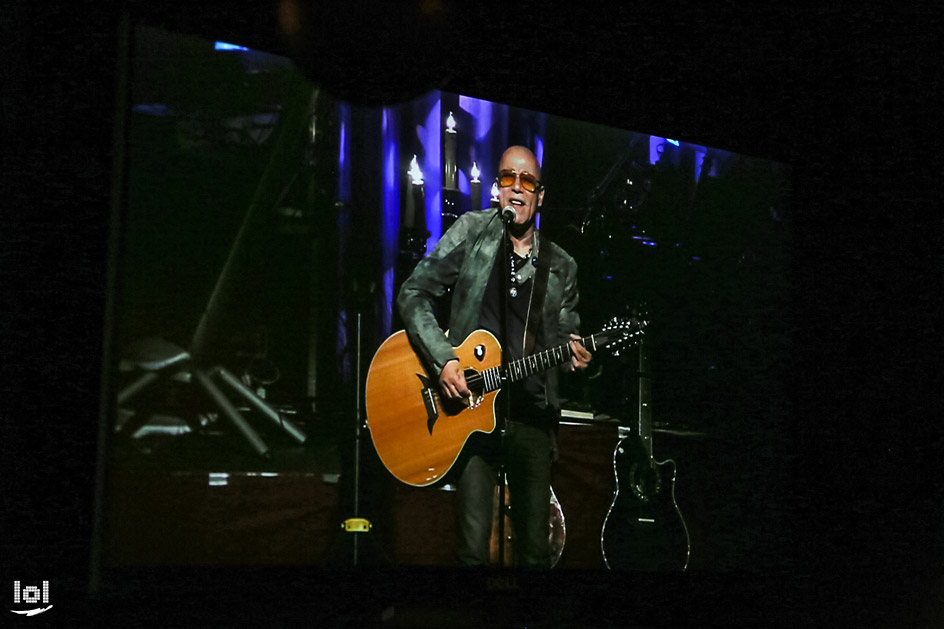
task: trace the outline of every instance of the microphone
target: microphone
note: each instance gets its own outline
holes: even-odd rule
[[[503,223],[508,224],[513,223],[516,217],[516,212],[510,205],[503,208],[501,212],[501,216]]]

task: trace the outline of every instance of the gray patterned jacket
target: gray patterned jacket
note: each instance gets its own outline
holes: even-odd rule
[[[477,329],[486,285],[501,242],[502,226],[499,214],[494,209],[464,213],[444,235],[432,252],[421,260],[400,290],[397,302],[409,339],[433,377],[438,377],[446,362],[457,357],[452,347],[460,345],[470,333]],[[548,347],[567,342],[571,333],[578,333],[579,327],[577,279],[577,265],[572,257],[550,240],[541,241],[537,233],[532,255],[543,257],[550,265],[543,314],[544,345]],[[433,312],[433,302],[445,294],[449,287],[454,288],[448,321],[449,333],[448,339],[438,325]],[[557,391],[557,370],[549,370],[546,379],[546,397],[549,406],[556,409],[560,406]]]

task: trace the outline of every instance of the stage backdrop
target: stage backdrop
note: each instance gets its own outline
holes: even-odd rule
[[[577,258],[584,333],[593,332],[610,317],[646,308],[648,369],[641,375],[635,354],[597,355],[588,374],[565,381],[564,394],[580,420],[562,428],[554,485],[567,529],[558,569],[604,569],[599,536],[616,491],[614,455],[621,433],[637,439],[644,377],[654,458],[676,460],[676,499],[691,540],[690,570],[788,569],[792,562],[791,420],[785,382],[790,356],[789,267],[790,167],[698,143],[697,139],[633,131],[632,111],[607,127],[444,91],[431,91],[407,102],[377,107],[344,102],[305,78],[288,58],[139,25],[135,30],[130,89],[127,183],[118,229],[116,317],[110,333],[113,365],[105,457],[101,558],[105,567],[157,564],[332,564],[369,561],[408,565],[451,565],[452,509],[449,488],[414,489],[397,483],[380,464],[363,421],[363,385],[370,359],[384,338],[401,327],[393,305],[400,283],[459,215],[494,208],[492,187],[500,154],[510,144],[524,144],[536,152],[547,189],[539,229]],[[347,532],[342,522],[369,519],[370,533]]]

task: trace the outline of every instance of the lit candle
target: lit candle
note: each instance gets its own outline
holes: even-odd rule
[[[471,170],[470,190],[471,200],[471,210],[476,211],[481,210],[481,183],[479,179],[480,172],[475,162],[474,161]]]
[[[455,128],[456,122],[451,111],[446,121],[446,128],[444,136],[444,154],[445,160],[444,183],[444,187],[449,190],[457,190],[456,141],[457,134]]]
[[[406,211],[404,219],[405,228],[411,229],[414,228],[416,207],[418,205],[421,211],[425,212],[425,199],[423,174],[418,164],[416,155],[414,155],[408,173],[412,184],[408,193],[406,203]]]
[[[492,184],[491,192],[490,207],[498,208],[500,203],[499,194],[499,187],[497,181]]]

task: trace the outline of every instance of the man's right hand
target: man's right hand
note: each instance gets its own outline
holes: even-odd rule
[[[447,398],[453,399],[466,398],[470,397],[470,392],[467,385],[463,370],[461,369],[458,359],[454,359],[447,362],[443,369],[439,379],[441,389]]]

